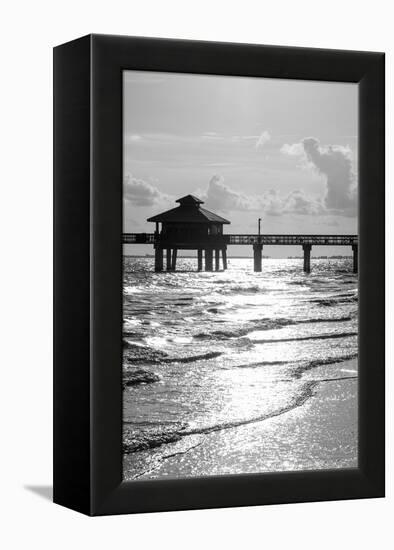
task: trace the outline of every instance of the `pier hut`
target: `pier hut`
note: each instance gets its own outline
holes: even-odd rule
[[[213,271],[213,258],[215,262],[215,271],[220,270],[220,254],[222,258],[223,269],[227,269],[227,247],[226,240],[223,234],[223,225],[231,222],[200,206],[205,202],[192,195],[187,195],[175,201],[180,205],[172,209],[152,217],[146,221],[156,223],[154,237],[155,259],[155,271],[159,272],[163,270],[164,249],[166,253],[166,271],[175,271],[178,250],[197,250],[198,271],[203,270],[203,254],[205,261],[205,271]]]

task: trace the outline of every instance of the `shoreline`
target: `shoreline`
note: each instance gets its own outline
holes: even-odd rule
[[[357,442],[358,436],[357,419],[357,360],[353,359],[339,364],[318,367],[303,375],[304,382],[315,382],[312,395],[299,406],[270,418],[209,433],[183,436],[180,441],[161,446],[152,451],[139,451],[123,456],[124,480],[139,480],[253,473],[357,467]]]

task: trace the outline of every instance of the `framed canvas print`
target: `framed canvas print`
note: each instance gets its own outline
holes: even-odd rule
[[[54,350],[54,502],[94,515],[374,497],[384,496],[384,55],[380,53],[326,50],[90,35],[54,49],[54,255],[55,259]]]

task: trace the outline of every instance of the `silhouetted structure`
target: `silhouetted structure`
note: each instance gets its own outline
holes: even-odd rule
[[[229,221],[201,207],[203,201],[192,195],[188,195],[177,200],[179,206],[156,216],[151,217],[147,221],[156,223],[156,233],[123,233],[123,244],[153,244],[155,249],[155,271],[163,271],[163,251],[166,250],[166,265],[167,271],[175,271],[176,267],[177,253],[178,249],[197,250],[198,266],[200,272],[203,267],[203,250],[205,254],[205,271],[213,271],[213,258],[215,252],[215,271],[220,269],[220,252],[222,253],[223,269],[227,269],[227,245],[252,245],[254,256],[254,271],[262,271],[262,253],[264,245],[301,245],[304,253],[303,267],[305,272],[309,273],[311,269],[311,254],[312,246],[351,246],[353,253],[353,272],[358,273],[358,235],[352,235],[266,235],[223,234],[223,224],[231,224]]]
[[[227,246],[223,236],[223,224],[230,224],[229,221],[201,207],[203,201],[192,195],[188,195],[177,200],[179,206],[150,218],[147,221],[156,223],[156,230],[154,236],[155,260],[155,271],[163,271],[163,251],[166,250],[166,271],[176,271],[177,250],[197,250],[198,270],[203,270],[203,250],[205,257],[205,271],[213,271],[213,257],[215,253],[215,270],[218,271],[220,267],[220,252],[222,255],[223,269],[227,269]]]

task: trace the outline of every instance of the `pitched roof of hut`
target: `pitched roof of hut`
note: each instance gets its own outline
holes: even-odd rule
[[[205,209],[199,206],[205,202],[192,195],[187,195],[175,201],[181,204],[177,207],[147,219],[148,222],[192,223],[211,223],[230,224],[230,222],[220,216]]]
[[[189,194],[175,201],[176,202],[181,204],[181,205],[185,204],[186,205],[203,204],[205,202],[193,195]]]

